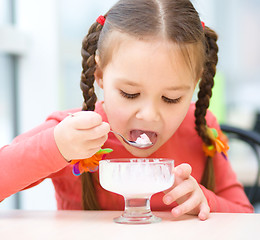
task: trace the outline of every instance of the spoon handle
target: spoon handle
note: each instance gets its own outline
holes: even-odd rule
[[[112,130],[109,131],[111,132],[115,134],[116,134],[121,137],[124,141],[124,143],[125,141],[128,145],[130,141],[129,141],[119,133],[116,132]]]

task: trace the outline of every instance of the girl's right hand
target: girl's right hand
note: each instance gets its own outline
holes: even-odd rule
[[[60,152],[67,161],[74,159],[83,159],[88,158],[94,155],[102,146],[106,142],[110,128],[109,123],[103,122],[101,116],[95,112],[91,111],[81,111],[73,114],[67,117],[57,125],[54,129],[54,137],[58,148]]]

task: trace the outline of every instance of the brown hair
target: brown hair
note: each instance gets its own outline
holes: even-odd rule
[[[96,22],[91,26],[88,33],[83,40],[82,45],[82,61],[81,88],[83,92],[84,102],[82,110],[89,111],[93,111],[95,107],[96,97],[94,90],[94,75],[96,68],[95,55],[98,54],[100,58],[101,64],[104,67],[111,58],[115,47],[115,41],[111,41],[111,37],[116,31],[136,38],[149,40],[155,38],[165,39],[178,44],[187,56],[191,65],[196,72],[197,78],[201,77],[199,88],[198,99],[196,103],[195,118],[196,129],[203,142],[208,145],[212,145],[206,131],[206,122],[205,117],[212,92],[213,80],[216,70],[218,48],[216,43],[217,37],[214,31],[207,27],[203,30],[198,14],[189,0],[120,0],[111,8],[105,16],[106,20],[104,26]],[[96,197],[91,173],[84,173],[82,176],[82,189],[83,209],[90,210],[100,209]],[[204,186],[212,190],[214,189],[214,175],[212,159],[208,159],[202,182]],[[194,46],[192,51],[195,51],[195,66],[192,66],[188,49],[190,45]]]

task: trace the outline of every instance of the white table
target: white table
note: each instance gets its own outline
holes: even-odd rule
[[[174,240],[187,239],[191,240],[195,239],[220,240],[229,239],[242,240],[260,239],[260,214],[211,213],[210,218],[205,221],[200,221],[197,217],[191,216],[184,216],[175,220],[169,212],[155,212],[156,215],[162,218],[162,222],[144,225],[126,225],[114,223],[112,219],[120,215],[122,212],[114,211],[29,211],[15,210],[13,211],[0,211],[0,239],[5,240],[16,239],[29,240],[33,239],[37,240],[68,239],[72,240],[91,239],[97,240],[100,239],[111,239],[115,240],[120,239],[139,239]]]

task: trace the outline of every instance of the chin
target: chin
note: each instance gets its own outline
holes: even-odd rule
[[[149,157],[152,153],[156,151],[156,149],[154,149],[154,146],[150,148],[144,149],[140,149],[128,146],[126,147],[127,151],[128,151],[133,155],[136,157],[140,157],[142,158]]]
[[[153,153],[145,153],[142,151],[143,152],[133,153],[132,153],[135,157],[144,158],[148,157]]]

